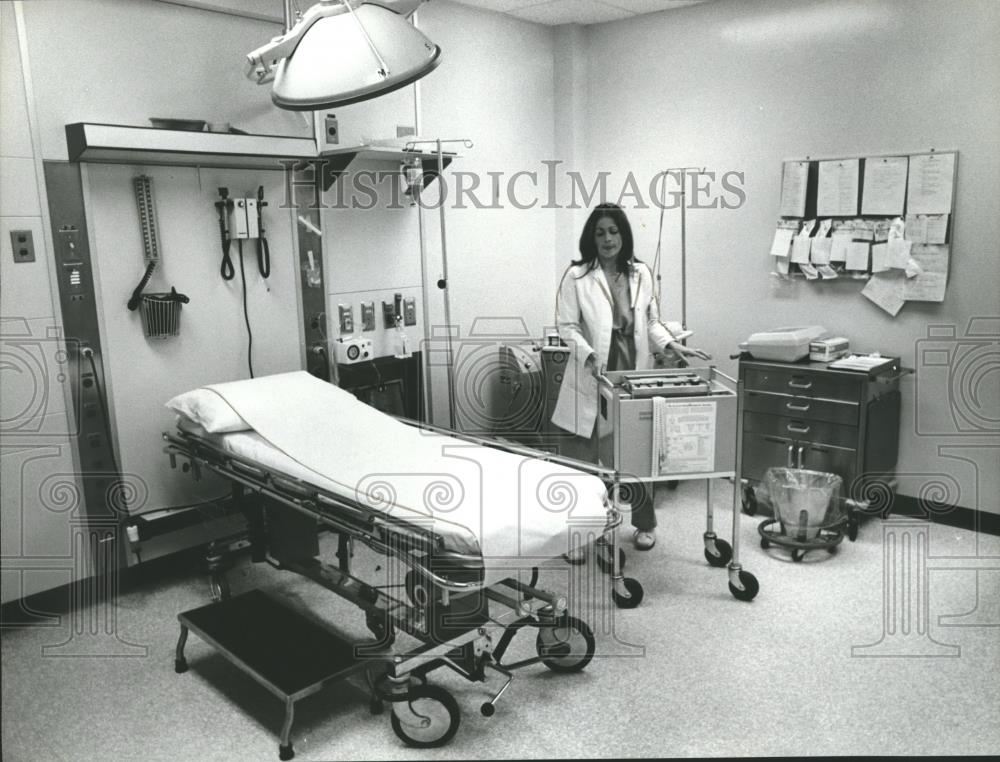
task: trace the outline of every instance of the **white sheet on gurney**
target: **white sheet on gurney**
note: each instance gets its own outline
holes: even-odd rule
[[[552,558],[568,550],[571,530],[585,535],[599,533],[608,519],[604,484],[598,477],[561,465],[425,431],[403,423],[357,400],[350,394],[302,371],[210,386],[255,430],[222,435],[225,448],[289,475],[411,522],[433,522],[435,531],[465,544],[474,538],[484,558],[488,578],[490,567],[518,565],[518,559]]]

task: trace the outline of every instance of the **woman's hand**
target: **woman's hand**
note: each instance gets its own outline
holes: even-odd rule
[[[599,379],[600,374],[600,370],[597,363],[596,355],[595,353],[591,353],[586,360],[584,366],[586,370],[590,372],[595,379]]]
[[[670,342],[669,347],[673,349],[681,355],[687,357],[696,357],[703,360],[711,360],[712,356],[708,353],[700,349],[688,347],[678,342]]]

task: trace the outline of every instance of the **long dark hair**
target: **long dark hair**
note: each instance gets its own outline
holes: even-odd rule
[[[623,209],[616,204],[605,203],[599,205],[592,211],[585,224],[579,240],[579,248],[581,259],[573,261],[572,265],[588,264],[587,273],[598,266],[598,253],[595,238],[595,234],[598,221],[605,216],[612,219],[618,230],[622,240],[621,249],[616,259],[617,272],[624,273],[630,273],[633,254],[633,236],[631,226]]]

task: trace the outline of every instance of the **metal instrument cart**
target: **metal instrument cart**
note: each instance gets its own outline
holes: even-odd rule
[[[714,567],[728,567],[729,592],[739,600],[750,601],[758,594],[759,584],[755,576],[744,570],[739,562],[740,490],[734,490],[732,545],[716,536],[713,526],[713,479],[719,477],[735,478],[740,468],[736,447],[737,409],[736,380],[711,367],[638,371],[609,371],[599,377],[599,463],[614,470],[616,489],[634,483],[652,483],[705,478],[707,486],[706,530],[703,535],[705,559]],[[613,577],[619,578],[623,557],[613,557],[601,565],[610,567]],[[669,428],[666,436],[656,431],[654,406],[660,408],[661,421]],[[659,457],[658,465],[654,467],[654,457]]]

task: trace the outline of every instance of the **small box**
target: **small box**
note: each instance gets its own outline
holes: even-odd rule
[[[812,341],[809,346],[809,359],[812,361],[823,362],[830,362],[848,355],[850,350],[849,339],[842,337],[831,337],[833,338],[820,339]]]

